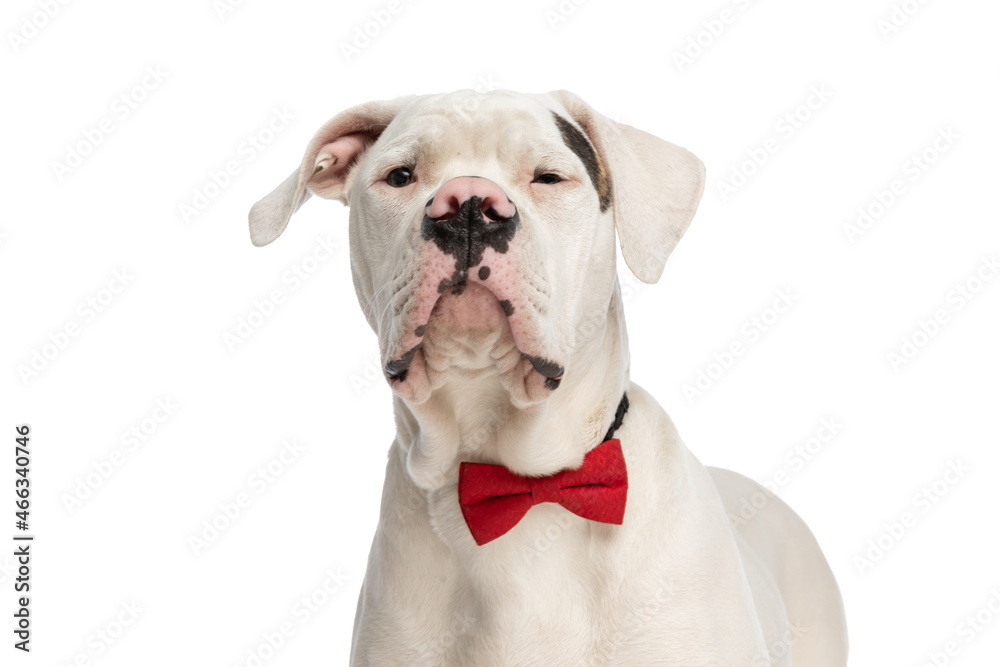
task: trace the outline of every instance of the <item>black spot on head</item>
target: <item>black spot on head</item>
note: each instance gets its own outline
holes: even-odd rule
[[[480,280],[487,280],[491,272],[489,266],[482,266],[479,270],[478,275]]]
[[[612,196],[610,178],[598,157],[591,143],[583,133],[567,119],[566,119],[554,111],[551,112],[560,131],[563,140],[569,149],[579,157],[586,169],[599,198],[601,212],[605,212],[612,202]]]
[[[509,300],[502,300],[499,302],[506,316],[509,317],[513,314],[514,308]]]
[[[415,332],[414,332],[417,337],[423,337],[425,333],[426,329],[426,325],[421,325],[416,328]]]

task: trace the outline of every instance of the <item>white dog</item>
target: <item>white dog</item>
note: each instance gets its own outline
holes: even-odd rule
[[[846,622],[837,584],[810,530],[791,509],[756,483],[733,472],[704,468],[682,443],[670,419],[652,397],[629,380],[630,359],[616,267],[615,229],[628,267],[644,282],[654,283],[695,212],[704,187],[704,166],[692,153],[631,127],[613,122],[567,91],[538,95],[462,92],[366,103],[340,113],[320,128],[306,149],[300,168],[250,210],[250,233],[255,246],[273,242],[310,193],[350,205],[351,267],[361,308],[378,337],[385,373],[393,392],[397,436],[389,452],[381,509],[357,610],[351,659],[352,665],[611,665],[844,666],[847,652]],[[750,521],[734,521],[743,500],[762,493],[769,499]]]

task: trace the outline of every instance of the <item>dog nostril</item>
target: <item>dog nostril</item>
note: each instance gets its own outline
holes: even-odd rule
[[[484,201],[481,207],[481,213],[484,219],[488,222],[497,222],[509,220],[514,216],[516,209],[513,203],[508,200],[505,208],[509,209],[509,215],[503,215],[499,213],[493,204],[493,201],[488,199]]]
[[[504,191],[494,182],[486,178],[475,176],[465,176],[454,178],[444,183],[425,207],[427,217],[432,220],[444,220],[459,215],[471,215],[489,222],[508,221],[516,216],[515,207]]]
[[[446,205],[443,209],[440,205],[435,206],[435,199],[431,199],[425,208],[425,215],[435,221],[443,221],[448,220],[458,215],[461,207],[455,197],[451,197],[446,201]],[[437,216],[433,215],[435,208],[441,211]]]

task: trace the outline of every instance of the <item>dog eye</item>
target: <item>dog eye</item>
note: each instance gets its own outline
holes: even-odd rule
[[[405,187],[414,181],[414,176],[410,168],[404,167],[398,167],[389,172],[385,180],[391,186],[397,188]]]
[[[547,185],[561,182],[563,179],[556,174],[552,173],[543,173],[535,176],[534,180],[533,182]]]

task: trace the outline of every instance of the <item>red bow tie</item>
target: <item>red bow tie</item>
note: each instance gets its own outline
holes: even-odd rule
[[[608,439],[586,454],[581,466],[575,470],[566,470],[544,477],[529,477],[518,475],[500,465],[466,462],[460,464],[458,487],[459,501],[464,518],[477,544],[482,545],[495,539],[513,528],[533,505],[544,502],[556,502],[581,517],[601,522],[622,525],[627,492],[627,471],[619,439]]]

